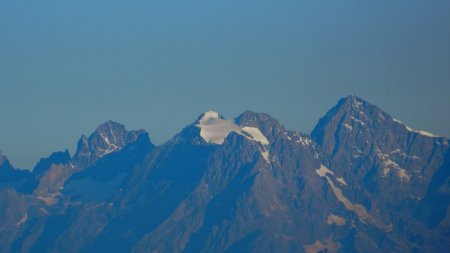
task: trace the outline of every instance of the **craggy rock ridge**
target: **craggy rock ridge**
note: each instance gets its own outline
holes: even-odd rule
[[[246,111],[235,119],[226,119],[216,112],[206,112],[163,145],[154,146],[145,130],[129,131],[123,125],[110,121],[103,124],[88,137],[81,136],[76,154],[71,157],[68,151],[54,153],[47,158],[41,160],[31,172],[15,169],[4,155],[0,157],[0,252],[308,252],[448,252],[450,243],[450,155],[448,139],[410,128],[373,105],[355,96],[341,99],[319,122],[310,135],[288,130],[268,114]]]

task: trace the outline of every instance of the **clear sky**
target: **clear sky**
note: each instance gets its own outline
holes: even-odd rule
[[[73,154],[79,135],[91,133],[100,123],[110,119],[124,123],[128,129],[146,128],[155,144],[162,143],[192,122],[204,111],[215,110],[231,119],[247,109],[269,113],[289,128],[309,133],[320,117],[342,97],[355,93],[414,128],[450,137],[450,1],[417,0],[337,1],[266,0],[250,1],[141,1],[91,0],[63,1],[59,0],[21,1],[0,0],[0,148],[16,167],[30,168],[42,157],[66,148]]]

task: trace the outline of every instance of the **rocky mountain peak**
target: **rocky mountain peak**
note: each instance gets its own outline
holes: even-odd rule
[[[48,170],[53,164],[66,164],[70,163],[71,159],[70,155],[67,149],[65,151],[55,152],[51,154],[48,158],[44,158],[40,159],[40,160],[33,169],[33,174],[41,174]]]
[[[184,136],[186,136],[194,139],[199,137],[205,142],[209,144],[215,144],[222,145],[227,137],[231,134],[235,133],[235,134],[243,136],[246,140],[254,141],[265,145],[269,145],[269,141],[266,136],[262,133],[262,129],[272,129],[272,125],[266,126],[267,123],[273,122],[273,119],[266,115],[254,113],[249,111],[234,119],[226,119],[216,112],[211,111],[203,113],[193,125],[189,126],[183,130]]]
[[[342,99],[341,99],[346,106],[349,106],[357,110],[362,109],[362,107],[369,105],[366,101],[359,97],[355,95],[350,95],[346,97]]]
[[[356,178],[364,178],[364,184],[370,185],[370,191],[377,192],[384,192],[380,189],[394,189],[399,199],[407,195],[419,198],[425,191],[423,182],[431,179],[432,169],[428,169],[430,159],[440,159],[446,151],[445,138],[439,139],[427,132],[412,129],[375,106],[355,96],[350,96],[339,101],[319,122],[312,132],[312,137],[320,146],[323,152],[339,165],[336,170],[343,174],[352,174],[350,183],[361,184],[357,187],[363,187],[362,182],[357,182]],[[402,184],[402,189],[397,189],[398,184]],[[394,199],[391,195],[385,197]],[[389,190],[387,195],[392,194]]]
[[[205,122],[209,120],[221,119],[225,119],[220,113],[213,111],[208,111],[201,114],[200,114],[195,123],[198,124],[202,122]]]
[[[3,155],[1,151],[0,152],[0,164],[1,166],[4,162],[8,161],[7,157]]]
[[[448,235],[450,191],[449,186],[450,153],[447,139],[428,136],[405,125],[359,97],[350,96],[343,99],[320,120],[311,137],[294,131],[286,131],[278,121],[266,114],[247,111],[234,119],[227,119],[212,111],[205,113],[166,143],[154,148],[145,130],[127,131],[123,125],[111,121],[101,125],[91,135],[80,138],[74,160],[67,166],[51,166],[50,170],[27,181],[30,176],[0,172],[0,200],[0,217],[7,231],[1,234],[0,246],[8,252],[55,252],[61,249],[68,249],[72,252],[339,252],[446,252],[449,244]],[[40,167],[45,168],[46,163],[70,159],[67,151],[57,153],[42,161]]]
[[[332,109],[327,112],[325,116],[321,118],[311,134],[312,137],[316,142],[325,147],[329,154],[333,153],[339,144],[337,141],[338,136],[347,136],[347,138],[355,139],[371,143],[373,139],[379,139],[374,137],[376,135],[381,135],[385,134],[391,130],[396,132],[398,134],[402,131],[401,127],[395,122],[391,116],[384,112],[379,108],[356,96],[352,95],[340,100]]]
[[[99,126],[89,137],[83,135],[78,142],[77,150],[74,156],[75,162],[80,165],[87,165],[96,161],[106,155],[121,150],[125,146],[137,140],[141,136],[147,137],[149,142],[150,142],[147,132],[143,130],[133,131],[128,131],[124,125],[113,121],[107,121]]]
[[[99,126],[95,131],[89,138],[90,144],[92,144],[94,148],[98,149],[99,155],[102,156],[108,153],[114,152],[122,147],[126,144],[126,139],[128,132],[125,127],[125,126],[119,123],[112,121],[107,121]]]
[[[268,114],[264,113],[258,113],[251,111],[247,110],[235,119],[236,124],[240,125],[242,127],[252,127],[260,129],[263,135],[264,135],[268,138],[270,142],[273,142],[278,136],[282,132],[286,131],[285,127],[277,120]]]
[[[1,153],[1,150],[0,152],[0,170],[10,170],[14,169],[10,163],[7,157]]]
[[[428,137],[438,137],[430,133],[412,129],[374,105],[356,96],[352,95],[342,99],[330,110],[321,118],[316,126],[312,131],[311,135],[316,142],[325,147],[329,154],[335,153],[337,147],[340,143],[336,142],[340,139],[344,141],[354,140],[352,142],[361,142],[359,146],[363,145],[367,146],[376,142],[376,146],[387,146],[402,143],[411,136],[419,136],[419,138]]]
[[[4,156],[0,151],[0,189],[5,188],[13,188],[17,190],[18,191],[23,191],[19,189],[24,185],[24,184],[26,180],[30,178],[31,174],[32,173],[28,170],[23,170],[14,168],[11,164],[6,156]]]

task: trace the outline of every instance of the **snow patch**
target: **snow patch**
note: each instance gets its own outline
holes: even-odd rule
[[[347,184],[345,180],[343,180],[345,179],[341,177],[337,177],[336,180],[343,185],[347,186]]]
[[[334,185],[334,184],[331,179],[327,176],[326,177],[326,178],[333,191],[339,202],[341,202],[347,210],[352,211],[356,213],[361,222],[365,223],[371,219],[371,216],[363,206],[359,204],[354,204],[343,194],[341,189]]]
[[[264,159],[268,162],[269,162],[269,153],[266,149],[265,151],[261,151],[261,153]]]
[[[246,138],[250,140],[258,142],[262,144],[259,148],[260,148],[260,150],[261,154],[266,161],[269,162],[269,152],[267,147],[269,143],[268,139],[264,136],[258,128],[252,127],[242,127],[241,130],[240,134],[244,136]]]
[[[297,135],[298,139],[296,142],[297,143],[299,143],[306,147],[310,146],[312,144],[312,140],[308,138],[300,136],[301,135]]]
[[[258,128],[252,127],[242,127],[241,130],[249,134],[253,139],[254,140],[259,142],[264,145],[269,145],[269,141],[268,140],[261,132]]]
[[[108,146],[106,149],[100,149],[98,150],[102,153],[98,156],[101,157],[102,157],[106,155],[116,151],[120,149],[120,147],[116,145],[115,144],[110,142],[109,138],[102,133],[100,133],[100,135],[101,137]],[[110,128],[111,133],[114,138],[117,138],[112,134],[112,130]]]
[[[377,148],[376,153],[377,151],[377,156],[381,162],[381,165],[383,169],[382,174],[383,172],[383,177],[385,177],[392,171],[390,170],[395,170],[396,174],[399,178],[401,182],[409,182],[411,177],[412,176],[408,175],[406,170],[402,168],[401,168],[399,164],[392,160],[388,154],[384,154]],[[399,153],[399,151],[395,150],[394,149],[393,153]]]
[[[434,138],[435,137],[440,137],[438,136],[426,131],[422,131],[418,130],[420,131],[415,131],[418,132],[420,134],[425,136]]]
[[[362,121],[358,119],[353,116],[351,118],[354,122],[358,123],[363,126],[365,126],[365,122]]]
[[[316,169],[316,173],[321,177],[325,177],[327,173],[328,174],[334,175],[335,174],[326,167],[322,165],[320,165],[319,169]]]
[[[411,159],[415,160],[418,159],[422,159],[418,156],[414,155],[409,155],[405,152],[401,150],[398,148],[396,149],[395,150],[390,152],[391,156],[392,155],[398,156]]]
[[[390,152],[392,154],[399,153],[403,154],[405,152],[403,152],[398,148],[396,149],[395,150]]]
[[[200,128],[200,136],[207,142],[221,145],[224,141],[227,136],[232,132],[236,132],[240,134],[241,130],[238,125],[235,124],[233,120],[228,120],[220,119],[217,113],[213,112],[206,112],[200,120],[198,125],[195,125]]]
[[[361,102],[356,99],[352,99],[353,101],[352,100],[353,104],[352,102],[353,107],[359,110],[362,106],[362,102]]]
[[[329,175],[334,175],[329,169],[322,165],[320,165],[319,169],[316,169],[316,173],[321,177],[324,177],[331,188],[338,201],[342,203],[347,210],[352,211],[357,215],[359,220],[363,223],[367,223],[368,222],[373,224],[378,227],[388,231],[390,230],[389,227],[380,222],[371,216],[363,206],[359,204],[354,204],[345,196],[340,188],[335,185]]]
[[[200,128],[200,135],[207,143],[211,143],[220,145],[224,143],[225,138],[232,132],[234,132],[245,137],[247,139],[262,144],[262,147],[259,147],[261,154],[266,161],[269,162],[269,152],[267,146],[270,144],[266,136],[264,136],[260,130],[255,127],[251,127],[247,126],[241,127],[234,122],[234,120],[226,120],[221,118],[217,112],[211,111],[204,113],[202,117],[196,127]]]
[[[437,138],[441,136],[436,135],[426,131],[417,130],[413,129],[405,124],[401,121],[397,119],[393,118],[393,121],[398,123],[404,126],[408,131],[420,134],[421,135],[433,138]]]
[[[346,123],[345,122],[344,127],[345,127],[351,131],[352,130],[352,126]]]
[[[200,122],[201,124],[209,120],[215,119],[219,119],[220,117],[219,118],[219,113],[218,113],[214,111],[207,111],[209,112],[205,112],[200,120]]]

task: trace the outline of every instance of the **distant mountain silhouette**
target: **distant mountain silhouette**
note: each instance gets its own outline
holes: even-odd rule
[[[310,135],[288,130],[275,119],[266,114],[247,111],[234,119],[226,119],[217,112],[206,112],[163,145],[154,146],[145,130],[127,131],[124,125],[111,121],[102,124],[89,137],[81,136],[76,153],[71,157],[68,151],[54,153],[38,163],[32,172],[14,169],[5,156],[0,155],[0,252],[308,252],[448,252],[450,243],[450,152],[448,139],[410,128],[373,105],[356,96],[350,96],[340,100],[318,123]]]

